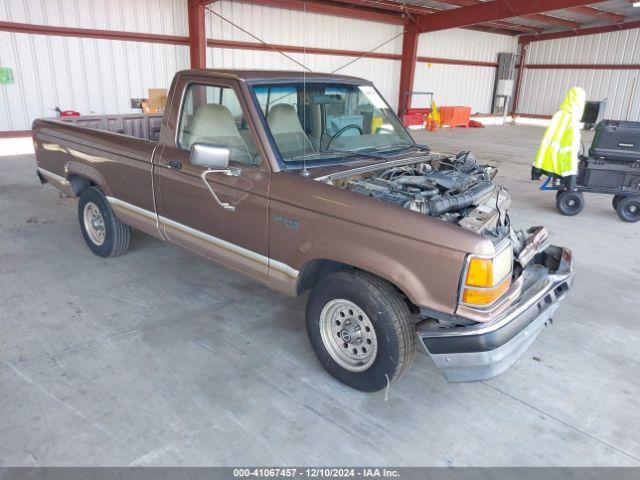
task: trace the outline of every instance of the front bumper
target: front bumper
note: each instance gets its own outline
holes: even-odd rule
[[[418,335],[428,354],[449,382],[467,382],[485,380],[498,376],[515,364],[534,340],[543,326],[550,322],[561,301],[566,295],[573,281],[572,258],[570,250],[555,246],[551,246],[538,252],[522,273],[522,289],[520,295],[496,318],[486,323],[478,323],[471,326],[441,329],[435,329],[430,325],[418,327]]]

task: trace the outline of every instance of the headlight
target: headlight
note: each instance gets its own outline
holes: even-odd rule
[[[486,258],[471,255],[468,260],[465,276],[462,294],[462,302],[466,304],[481,306],[488,306],[492,304],[507,292],[511,284],[511,275],[513,264],[513,250],[511,244],[508,247],[503,249],[493,258]]]

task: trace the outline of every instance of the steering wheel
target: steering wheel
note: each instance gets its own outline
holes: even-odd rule
[[[349,124],[339,129],[329,140],[326,147],[326,150],[329,150],[329,148],[333,140],[337,138],[341,135],[348,130],[352,129],[356,129],[359,131],[360,135],[363,135],[363,131],[361,127],[355,124]]]

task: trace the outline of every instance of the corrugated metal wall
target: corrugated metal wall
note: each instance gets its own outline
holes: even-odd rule
[[[296,11],[228,1],[220,1],[211,6],[213,10],[264,41],[276,44],[357,51],[368,51],[402,33],[402,26]],[[210,68],[245,68],[303,70],[300,66],[278,53],[232,49],[209,48],[207,63]],[[343,69],[338,73],[362,77],[374,81],[377,87],[393,107],[397,107],[400,61],[364,58]],[[312,54],[287,54],[315,71],[330,73],[351,61],[355,57]],[[227,22],[207,12],[207,38],[251,42],[255,40]],[[375,52],[401,54],[402,37],[398,36]]]
[[[0,20],[5,21],[53,26],[100,29],[187,36],[187,11],[185,7],[186,0],[0,0]]]
[[[253,4],[223,0],[211,4],[210,8],[268,43],[361,51],[367,51],[403,31],[401,26],[361,20],[269,7]],[[252,38],[223,20],[207,12],[207,38],[255,42]],[[394,41],[376,51],[380,52],[400,54],[403,40],[399,37]]]
[[[55,115],[54,108],[77,110],[84,114],[123,112],[130,111],[130,97],[147,97],[148,88],[168,87],[176,70],[188,68],[188,47],[171,45],[0,32],[0,66],[12,68],[15,80],[13,84],[0,86],[0,131],[28,130],[34,118]],[[183,0],[32,0],[0,0],[0,20],[20,23],[176,35],[187,35],[186,11]]]
[[[416,68],[414,91],[433,91],[437,105],[460,105],[471,106],[473,113],[490,113],[496,69],[489,67],[437,64],[428,64],[419,62]],[[517,39],[513,37],[461,29],[454,29],[421,35],[418,53],[421,56],[487,62],[497,62],[499,52],[515,53],[517,49]],[[413,99],[413,106],[424,106],[427,97],[417,97]]]
[[[517,52],[517,39],[511,36],[461,29],[453,29],[443,31],[433,32],[421,35],[419,45],[418,56],[424,56],[474,61],[497,62],[498,52]]]
[[[0,87],[0,130],[28,130],[34,118],[53,115],[55,106],[85,113],[130,112],[130,98],[146,96],[148,88],[168,87],[174,72],[189,67],[189,54],[187,46],[0,32],[0,66],[13,68],[15,83]],[[186,0],[0,0],[0,20],[20,23],[183,36],[188,35]],[[402,32],[402,26],[260,6],[223,0],[214,3],[210,8],[266,41],[279,44],[359,51],[368,51]],[[474,111],[489,112],[495,69],[488,67],[449,65],[419,63],[416,69],[415,90],[435,90],[438,104],[470,104]],[[513,37],[463,30],[451,30],[421,36],[419,55],[477,61],[496,61],[498,52],[515,50]],[[208,48],[207,64],[213,68],[301,69],[279,53],[226,48]],[[362,58],[339,72],[373,80],[393,107],[397,107],[400,62],[395,60]],[[316,71],[331,72],[354,60],[353,56],[288,54]],[[207,38],[255,42],[252,38],[214,15],[207,13]],[[401,55],[402,37],[398,36],[376,51],[382,53]]]
[[[566,92],[572,86],[581,86],[586,90],[588,99],[595,100],[608,99],[605,117],[616,119],[640,121],[640,71],[636,68],[640,61],[640,29],[634,29],[601,34],[531,43],[527,56],[527,64],[614,64],[618,65],[635,64],[635,69],[525,69],[518,108],[519,113],[550,115],[556,111]]]
[[[279,44],[361,51],[368,51],[402,32],[401,26],[292,11],[255,5],[222,1],[212,5],[215,11],[267,42]],[[439,104],[458,105],[471,105],[474,112],[490,112],[495,69],[487,67],[419,63],[416,68],[414,91],[435,91]],[[516,52],[518,42],[514,37],[460,29],[421,35],[418,55],[424,56],[473,61],[496,62],[498,52]],[[376,59],[362,59],[339,72],[372,80],[391,105],[397,109],[400,61]],[[209,48],[208,66],[231,68],[301,69],[298,65],[278,54],[215,48]],[[256,41],[217,16],[208,14],[208,38],[241,41]],[[307,54],[303,60],[302,55],[288,54],[316,71],[329,72],[351,61],[354,57],[345,57]],[[399,36],[376,51],[401,55],[403,37]],[[419,106],[424,100],[416,96],[415,105]]]
[[[107,40],[41,36],[0,32],[0,43],[3,47],[0,56],[0,65],[13,68],[15,83],[0,87],[0,130],[28,130],[34,118],[55,116],[55,106],[65,110],[77,110],[83,114],[125,112],[130,111],[130,98],[146,97],[149,88],[163,88],[168,87],[175,72],[188,67],[188,47]]]
[[[215,48],[208,48],[207,64],[213,68],[251,68],[273,70],[302,70],[300,66],[276,52]],[[364,58],[339,71],[340,74],[356,76],[372,80],[394,110],[397,106],[400,65],[400,61]],[[329,72],[352,61],[355,57],[319,55],[288,53],[286,54],[308,66],[311,70],[319,72]]]

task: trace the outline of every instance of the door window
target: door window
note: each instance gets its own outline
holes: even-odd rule
[[[194,143],[203,143],[223,145],[230,149],[230,161],[248,165],[260,165],[261,159],[244,116],[238,97],[232,88],[207,85],[193,84],[188,87],[181,111],[179,124],[177,146],[184,150],[190,150]]]

